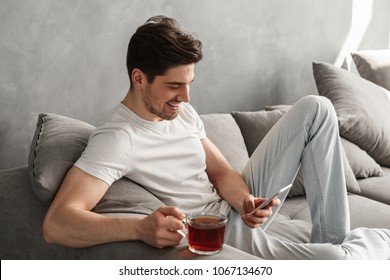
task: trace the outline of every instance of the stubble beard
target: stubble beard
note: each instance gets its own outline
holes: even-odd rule
[[[164,120],[172,120],[176,118],[179,112],[175,113],[168,114],[163,111],[163,109],[159,110],[159,109],[154,107],[153,104],[154,103],[153,100],[152,93],[150,90],[150,88],[147,88],[143,96],[143,101],[146,109],[151,113],[155,115]]]

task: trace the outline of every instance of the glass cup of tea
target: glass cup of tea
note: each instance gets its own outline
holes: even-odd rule
[[[189,250],[197,254],[206,255],[210,255],[215,254],[221,251],[224,243],[224,238],[226,225],[227,221],[227,217],[223,215],[218,213],[196,212],[197,213],[192,213],[186,216],[185,221],[186,226],[188,231],[187,235]]]

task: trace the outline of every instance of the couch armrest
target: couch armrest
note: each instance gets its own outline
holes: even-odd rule
[[[222,251],[218,254],[207,256],[196,255],[188,250],[186,241],[176,247],[173,247],[161,249],[157,249],[146,244],[140,241],[129,241],[125,242],[118,242],[94,246],[86,248],[76,248],[78,249],[68,248],[68,257],[71,259],[87,259],[100,260],[109,259],[113,260],[117,259],[140,260],[243,260],[260,259],[257,257],[249,254],[225,244]]]
[[[0,237],[0,255],[1,259],[62,259],[66,258],[66,248],[56,245],[48,245],[43,238],[42,229],[43,220],[49,205],[38,200],[31,189],[27,165],[22,167],[14,168],[0,171]]]

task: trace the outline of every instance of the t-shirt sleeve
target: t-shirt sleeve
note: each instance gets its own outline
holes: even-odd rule
[[[206,138],[206,134],[203,122],[199,116],[198,114],[197,116],[197,127],[199,132],[198,132],[200,140],[201,139],[202,139]]]
[[[131,140],[129,135],[124,131],[120,129],[110,128],[98,128],[91,134],[86,148],[80,157],[74,165],[87,173],[104,181],[110,186],[115,181],[132,171],[131,148]]]
[[[203,122],[202,120],[196,111],[191,105],[187,103],[188,107],[188,110],[191,115],[191,116],[196,127],[196,129],[198,133],[199,139],[202,139],[206,138],[206,134]]]

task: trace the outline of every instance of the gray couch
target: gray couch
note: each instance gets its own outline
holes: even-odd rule
[[[176,248],[156,249],[137,241],[119,242],[80,249],[48,244],[44,241],[42,233],[42,223],[46,212],[65,174],[84,149],[93,126],[72,118],[51,114],[40,114],[32,142],[28,165],[0,171],[0,259],[255,259],[256,257],[226,245],[221,253],[211,256],[198,256],[188,251],[185,242]],[[315,64],[314,71],[319,94],[329,97],[334,105],[340,121],[340,132],[344,149],[344,164],[350,209],[351,227],[378,227],[390,229],[390,166],[387,162],[390,158],[390,150],[384,150],[379,157],[377,151],[367,151],[349,134],[351,129],[345,131],[343,126],[346,122],[337,96],[346,94],[348,87],[344,84],[340,94],[335,94],[334,83],[345,83],[344,70],[338,69],[326,64]],[[241,170],[256,146],[276,122],[288,110],[290,106],[271,106],[256,112],[235,112],[223,114],[209,114],[201,116],[209,138],[218,146],[235,169]],[[299,242],[308,242],[311,228],[310,218],[301,176],[298,174],[290,194],[268,230],[269,233],[283,239]],[[146,215],[163,204],[153,195],[126,179],[115,182],[93,211],[107,215]],[[360,106],[356,112],[362,111],[372,97],[362,104],[358,99],[351,103],[353,96],[348,98],[347,106]],[[328,88],[332,88],[332,96],[326,92],[327,87],[320,83],[328,83]],[[367,127],[360,128],[355,124],[354,128],[367,131]],[[389,125],[382,119],[383,126]],[[353,76],[352,85],[356,83]],[[333,77],[329,82],[329,75]]]

